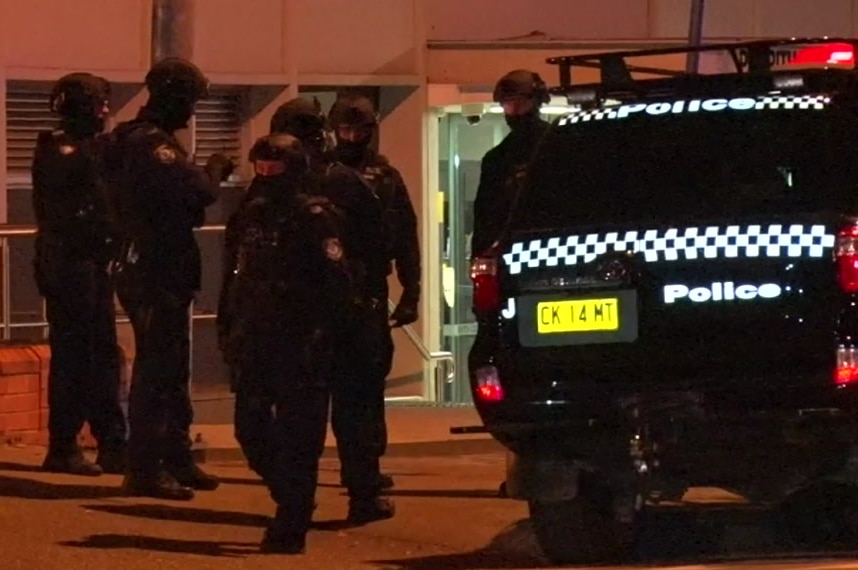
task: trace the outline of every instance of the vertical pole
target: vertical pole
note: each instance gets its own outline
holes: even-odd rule
[[[151,62],[153,64],[167,57],[179,57],[192,61],[194,49],[194,16],[195,0],[154,0],[152,6]],[[193,385],[193,352],[194,302],[189,305],[188,313],[189,327],[189,392]],[[192,118],[186,131],[177,133],[177,138],[190,150],[191,156],[195,155],[194,118]]]
[[[691,47],[697,47],[701,45],[702,39],[704,8],[704,0],[692,0],[691,5],[688,42]],[[699,69],[699,52],[693,51],[688,53],[687,57],[686,72],[690,74],[696,74]]]
[[[154,0],[153,5],[151,55],[151,62],[154,63],[168,57],[180,57],[191,60],[193,55],[194,31],[194,0]]]
[[[11,285],[10,252],[9,237],[3,237],[0,247],[0,252],[2,252],[2,297],[3,339],[7,340],[11,339],[11,316],[12,312],[11,307]]]

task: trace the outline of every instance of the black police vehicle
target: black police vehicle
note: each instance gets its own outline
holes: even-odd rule
[[[537,151],[503,238],[473,259],[474,309],[480,327],[468,360],[475,404],[486,429],[510,451],[506,487],[510,497],[527,501],[539,544],[554,563],[594,562],[628,550],[645,523],[649,505],[680,499],[689,487],[714,486],[735,491],[751,503],[771,506],[786,535],[809,544],[858,537],[855,514],[858,450],[858,78],[854,69],[855,40],[791,39],[552,58],[562,80],[553,93],[565,95],[577,109],[555,121]],[[634,57],[677,55],[696,52],[705,71],[686,73],[630,64]],[[602,76],[598,84],[572,85],[572,70],[596,67]]]

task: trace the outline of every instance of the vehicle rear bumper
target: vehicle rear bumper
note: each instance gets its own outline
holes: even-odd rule
[[[833,410],[762,411],[751,414],[713,413],[700,417],[685,417],[676,422],[660,417],[636,425],[632,422],[586,420],[513,422],[497,421],[487,423],[488,432],[507,448],[507,492],[511,498],[524,500],[563,501],[577,496],[580,474],[594,471],[598,478],[621,484],[636,480],[641,475],[647,475],[651,485],[658,489],[683,489],[694,486],[730,488],[755,501],[776,501],[788,494],[797,482],[801,484],[823,474],[835,473],[843,469],[847,458],[858,450],[858,423],[854,414]]]
[[[664,419],[691,419],[702,422],[759,423],[761,417],[770,422],[788,421],[800,416],[841,414],[858,417],[858,383],[837,386],[832,367],[809,360],[796,365],[775,354],[770,366],[749,369],[703,361],[693,369],[679,369],[671,366],[671,355],[651,355],[650,360],[663,360],[661,369],[651,366],[646,373],[640,373],[636,367],[609,362],[602,366],[581,366],[550,353],[524,354],[520,349],[504,346],[497,338],[487,334],[479,334],[469,355],[470,382],[475,389],[476,370],[488,366],[494,367],[503,390],[503,400],[496,402],[483,402],[476,398],[475,403],[484,423],[495,434],[511,437],[543,431],[573,433],[594,422],[612,424],[642,423]]]

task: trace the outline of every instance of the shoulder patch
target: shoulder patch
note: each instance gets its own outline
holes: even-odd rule
[[[175,162],[177,158],[177,154],[175,150],[166,144],[159,144],[155,149],[153,153],[156,159],[160,162],[166,164],[170,164]]]
[[[328,259],[337,262],[341,260],[343,256],[343,248],[338,238],[328,238],[323,241],[323,249]]]
[[[327,198],[319,196],[313,196],[306,199],[305,206],[311,214],[321,214],[326,211],[330,207],[331,203]]]

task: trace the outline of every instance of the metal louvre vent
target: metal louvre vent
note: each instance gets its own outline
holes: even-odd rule
[[[195,161],[199,164],[204,164],[212,154],[219,152],[228,156],[238,163],[241,159],[241,129],[242,125],[241,112],[242,99],[240,94],[233,91],[214,91],[208,99],[197,102],[194,121]]]
[[[55,128],[57,121],[49,109],[49,90],[9,90],[6,94],[6,114],[7,174],[18,176],[29,176],[37,135],[41,131]]]

